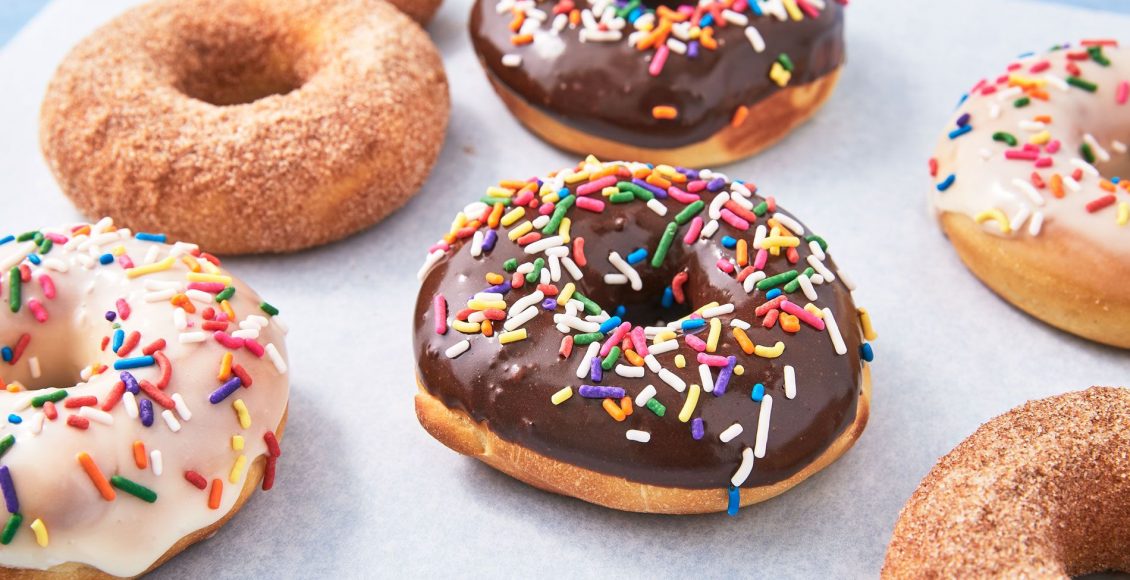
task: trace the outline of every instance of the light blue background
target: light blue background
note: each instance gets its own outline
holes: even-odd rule
[[[50,0],[1,0],[3,5],[0,9],[0,48],[7,42],[41,8]],[[1125,0],[1032,0],[1037,1],[1052,2],[1089,8],[1125,13],[1130,13],[1130,3]]]

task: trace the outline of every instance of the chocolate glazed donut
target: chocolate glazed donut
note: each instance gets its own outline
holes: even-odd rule
[[[536,9],[548,15],[540,26],[520,25],[537,19],[515,16],[509,0],[477,0],[472,11],[470,28],[473,44],[495,89],[519,119],[540,136],[563,149],[613,158],[639,158],[654,162],[705,165],[723,163],[751,155],[775,142],[809,117],[830,94],[844,60],[843,6],[830,0],[824,8],[798,18],[757,15],[746,7],[730,22],[720,16],[712,26],[715,49],[693,46],[694,57],[669,51],[657,75],[654,67],[657,50],[641,50],[628,38],[634,24],[625,24],[620,41],[580,40],[585,24],[554,31],[553,21],[567,0],[537,2]],[[665,10],[654,0],[617,4],[617,14],[630,12],[628,7]],[[792,69],[783,84],[770,73],[784,62]],[[576,9],[591,9],[586,0],[575,0]],[[516,39],[528,34],[528,44],[516,46]],[[669,107],[668,113],[657,118],[656,107]],[[760,52],[753,47],[752,35],[759,37]],[[509,24],[519,22],[519,35]],[[738,3],[728,2],[716,4],[737,7]],[[669,6],[678,9],[678,2],[665,2]]]
[[[710,498],[691,507],[679,501],[662,509],[603,494],[593,495],[538,477],[499,468],[538,486],[620,509],[684,513],[722,510],[727,508],[727,486],[742,462],[743,447],[755,448],[761,403],[751,397],[758,383],[775,400],[765,451],[743,483],[742,506],[778,494],[822,467],[848,448],[866,424],[869,388],[860,354],[864,339],[859,316],[842,276],[821,283],[816,304],[832,313],[842,334],[844,354],[837,354],[831,335],[803,324],[798,333],[784,332],[780,325],[764,327],[754,310],[766,302],[766,288],[748,294],[734,273],[724,272],[717,264],[734,260],[734,251],[720,242],[723,238],[754,239],[755,222],[745,232],[724,221],[707,221],[707,230],[718,228],[712,237],[685,244],[682,238],[693,223],[682,226],[659,268],[650,263],[673,217],[688,208],[674,199],[655,199],[668,209],[663,217],[641,201],[607,204],[601,214],[572,210],[571,239],[583,239],[587,262],[580,280],[562,272],[557,288],[574,281],[577,292],[611,311],[624,305],[623,319],[635,326],[654,327],[714,304],[734,304],[734,312],[720,316],[722,331],[715,354],[745,367],[732,375],[723,397],[702,391],[693,415],[702,420],[704,436],[692,437],[692,423],[677,419],[690,391],[679,392],[651,371],[642,378],[626,378],[606,369],[602,383],[576,377],[586,349],[579,341],[567,359],[559,355],[563,335],[555,326],[553,313],[542,311],[522,326],[529,339],[500,346],[497,338],[469,337],[450,329],[441,335],[436,332],[435,296],[443,296],[453,316],[469,298],[484,290],[486,274],[502,272],[504,261],[530,262],[535,259],[500,228],[493,249],[476,258],[461,239],[456,239],[448,252],[433,252],[436,262],[424,278],[415,309],[415,343],[421,392],[416,401],[422,422],[438,439],[467,454],[485,455],[454,440],[447,428],[428,418],[437,399],[447,410],[462,414],[494,436],[562,464],[640,484],[682,490],[711,490]],[[577,396],[556,407],[549,398],[564,386],[584,384],[621,385],[633,399],[650,383],[657,389],[656,399],[666,406],[665,417],[639,406],[624,423],[612,419],[599,401]],[[656,356],[662,366],[688,385],[703,383],[695,353],[680,335],[678,350]],[[611,252],[627,255],[640,247],[649,250],[649,258],[635,264],[643,289],[604,283],[604,274],[618,271],[608,263]],[[769,258],[763,270],[766,277],[804,269],[816,249],[828,271],[839,272],[817,243],[800,242],[793,264],[783,255]],[[765,358],[742,351],[731,323],[736,317],[752,323],[746,332],[753,343],[772,347],[779,340],[785,347],[779,358]],[[696,180],[706,203],[734,186],[722,179],[686,170],[693,189]],[[754,194],[746,204],[761,212],[760,225],[773,218],[799,225],[783,209],[769,210],[776,202]],[[684,303],[663,308],[664,295],[677,275],[686,275]],[[786,397],[785,365],[795,369],[796,398]],[[462,338],[471,338],[471,348],[453,358],[445,351]],[[730,442],[720,441],[720,433],[740,422],[745,430]],[[506,292],[508,304],[533,292],[532,284]],[[647,445],[624,437],[627,428],[650,433]],[[808,301],[793,284],[784,295],[801,305]],[[675,354],[686,356],[686,368],[676,368]],[[707,341],[709,327],[692,332]],[[566,186],[574,196],[584,182]],[[700,209],[704,220],[712,210]]]

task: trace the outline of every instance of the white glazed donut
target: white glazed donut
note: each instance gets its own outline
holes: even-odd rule
[[[1130,348],[1130,261],[1130,162],[1126,142],[1130,133],[1130,54],[1112,41],[1085,41],[1080,44],[1021,56],[998,78],[979,82],[957,108],[930,163],[935,182],[930,198],[947,234],[970,269],[995,291],[1030,314],[1060,328],[1100,342]]]
[[[140,575],[213,531],[235,512],[260,482],[270,488],[289,396],[284,330],[276,310],[221,268],[215,258],[186,243],[166,245],[162,236],[120,231],[107,219],[97,224],[30,232],[0,239],[3,303],[0,326],[1,373],[6,391],[0,391],[0,448],[0,487],[8,513],[0,515],[0,575],[7,577],[47,577],[57,573],[81,577]]]

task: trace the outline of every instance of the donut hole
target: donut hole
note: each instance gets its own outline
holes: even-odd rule
[[[650,327],[655,326],[660,326],[688,315],[694,311],[689,299],[683,304],[674,303],[669,309],[662,306],[662,286],[660,286],[660,292],[653,296],[646,296],[644,292],[623,296],[624,300],[619,303],[624,309],[621,319],[630,323],[634,326]]]
[[[65,348],[57,348],[44,343],[44,339],[33,338],[15,365],[3,364],[0,370],[0,376],[6,384],[18,383],[28,390],[38,390],[48,388],[71,388],[80,381],[82,370],[90,364],[79,359],[84,354],[92,354],[91,358],[82,359],[88,361],[98,360],[97,353],[68,353]],[[58,341],[58,344],[79,344],[78,339]],[[4,343],[14,346],[16,341]]]

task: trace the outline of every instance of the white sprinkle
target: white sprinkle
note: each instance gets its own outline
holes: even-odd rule
[[[528,308],[537,304],[544,300],[545,296],[543,292],[537,289],[536,291],[514,302],[508,312],[508,316],[512,317]]]
[[[1042,211],[1037,211],[1033,215],[1028,227],[1029,234],[1033,236],[1037,236],[1040,234],[1044,220],[1044,215]]]
[[[743,290],[748,294],[754,291],[756,283],[766,278],[765,272],[759,270],[747,276],[743,283]]]
[[[28,423],[28,428],[32,434],[37,435],[41,432],[44,424],[45,416],[44,412],[36,412],[31,418]]]
[[[242,329],[232,332],[231,334],[234,338],[251,339],[257,339],[260,334],[260,330],[257,328],[252,328],[248,329]]]
[[[626,432],[626,438],[629,440],[642,443],[646,443],[650,441],[651,435],[649,432],[638,430],[633,429]]]
[[[842,355],[846,354],[847,349],[833,314],[828,307],[823,309],[825,323],[837,354]]]
[[[626,378],[641,378],[644,376],[645,372],[644,368],[620,364],[615,366],[615,373],[620,376]]]
[[[578,35],[581,42],[587,42],[591,41],[598,42],[612,42],[619,41],[622,37],[622,33],[617,30],[610,30],[604,31],[594,28],[583,28]]]
[[[678,349],[678,341],[675,339],[669,339],[662,342],[652,345],[648,347],[649,354],[654,355],[664,354]]]
[[[1092,134],[1087,133],[1082,137],[1086,143],[1091,146],[1096,158],[1101,162],[1108,162],[1111,158],[1109,152],[1096,140]]]
[[[470,246],[470,253],[472,257],[479,257],[482,253],[484,237],[482,230],[476,230],[473,236],[471,245]]]
[[[161,415],[169,429],[175,433],[180,431],[181,425],[171,410],[166,409],[162,411]]]
[[[172,298],[177,293],[175,289],[171,288],[154,292],[148,292],[143,295],[144,302],[152,303],[166,301]]]
[[[139,411],[135,395],[129,391],[124,391],[122,401],[128,417],[135,419],[139,416]]]
[[[818,299],[818,295],[809,277],[802,273],[797,279],[800,287],[806,298],[811,301],[815,301]]]
[[[605,284],[610,285],[627,285],[629,281],[627,276],[622,274],[614,273],[605,274],[603,280]]]
[[[113,425],[114,419],[111,414],[94,407],[88,406],[84,406],[79,409],[78,414],[83,417],[104,425]]]
[[[480,292],[475,294],[472,298],[475,300],[486,301],[499,301],[504,300],[504,296],[502,293],[488,292]]]
[[[1023,130],[1030,132],[1038,132],[1043,130],[1046,128],[1046,124],[1039,121],[1022,120],[1018,122],[1018,127]]]
[[[1013,185],[1021,190],[1030,200],[1038,206],[1042,206],[1046,204],[1046,200],[1042,196],[1029,181],[1015,177],[1012,181]]]
[[[37,379],[41,377],[41,369],[38,357],[37,356],[33,356],[28,358],[28,366],[32,377]]]
[[[1012,230],[1017,231],[1021,230],[1024,224],[1031,215],[1031,211],[1027,205],[1021,205],[1017,212],[1012,217],[1010,220],[1010,226]]]
[[[574,315],[564,314],[558,314],[553,316],[555,323],[566,328],[562,332],[566,333],[571,329],[584,333],[588,333],[597,332],[600,327],[599,323],[584,320]]]
[[[561,260],[559,256],[551,254],[547,252],[550,276],[551,281],[555,283],[560,281],[561,273]]]
[[[753,243],[753,249],[764,249],[764,240],[767,236],[767,230],[766,225],[762,224],[755,227],[755,233]]]
[[[719,434],[719,438],[722,442],[727,443],[734,439],[743,432],[743,426],[739,423],[734,423]]]
[[[686,388],[686,384],[683,380],[666,368],[659,369],[658,375],[664,382],[679,392],[683,392]]]
[[[591,372],[591,362],[595,356],[596,357],[599,352],[600,346],[598,342],[590,343],[589,347],[581,361],[576,372],[577,378],[585,378]]]
[[[150,278],[145,281],[144,288],[148,291],[155,291],[171,289],[178,291],[182,288],[181,283],[174,281],[154,279]]]
[[[1065,92],[1069,90],[1069,86],[1067,82],[1062,78],[1058,76],[1051,74],[1045,74],[1044,79],[1051,85],[1056,87]]]
[[[699,367],[700,382],[701,380],[703,390],[709,393],[714,391],[714,384],[712,375],[708,365],[700,364]]]
[[[189,289],[184,292],[185,296],[190,299],[190,300],[199,304],[209,305],[215,302],[213,295],[203,291],[194,289]]]
[[[1081,186],[1078,181],[1069,175],[1064,175],[1063,178],[1064,183],[1070,191],[1075,192],[1081,191]]]
[[[824,250],[816,240],[809,241],[809,246],[810,252],[814,255],[820,260],[824,260],[826,257]]]
[[[1086,173],[1094,177],[1100,177],[1100,172],[1093,165],[1080,158],[1072,158],[1070,163],[1081,169]]]
[[[635,405],[639,407],[645,406],[647,402],[654,398],[657,393],[656,389],[653,384],[649,384],[639,393],[635,399]]]
[[[739,328],[743,330],[747,330],[752,327],[749,323],[737,318],[732,318],[730,325],[733,327]]]
[[[804,227],[794,219],[780,212],[775,212],[773,218],[792,232],[795,236],[802,236],[805,232]]]
[[[562,257],[562,264],[572,277],[575,280],[579,280],[583,277],[583,273],[570,257]]]
[[[519,67],[522,63],[522,59],[521,55],[515,54],[507,54],[502,57],[501,62],[504,66],[512,68]]]
[[[996,94],[997,98],[997,101],[1003,102],[1004,101],[1020,95],[1024,89],[1018,86],[1014,86],[1000,91]]]
[[[547,249],[554,247],[562,246],[564,243],[564,238],[558,234],[554,236],[546,237],[529,244],[525,248],[525,253],[530,254],[536,254],[542,252]]]
[[[763,458],[765,455],[767,439],[769,433],[770,421],[772,409],[773,399],[771,395],[766,394],[762,399],[756,435],[754,455],[758,458]]]
[[[190,421],[192,414],[179,392],[170,396],[175,405],[175,409],[180,418],[185,421]]]
[[[279,374],[285,374],[287,371],[287,365],[283,358],[273,343],[268,343],[265,347],[266,353]]]
[[[207,333],[200,331],[195,331],[193,332],[179,333],[178,339],[181,344],[197,343],[204,342],[208,337]]]
[[[752,448],[744,447],[741,454],[742,460],[737,470],[731,478],[731,484],[735,487],[741,486],[748,478],[752,471],[754,460],[754,454]]]
[[[846,273],[841,272],[839,276],[844,285],[848,288],[849,291],[854,291],[857,287],[857,285],[852,278],[845,274]],[[823,277],[818,274],[812,278],[815,284],[817,280],[819,278],[819,283],[824,283]]]
[[[651,209],[655,213],[661,217],[666,215],[667,209],[665,205],[656,198],[652,198],[646,202],[647,207]]]
[[[150,246],[142,262],[143,266],[144,265],[152,264],[156,262],[159,254],[159,246],[155,245]]]
[[[163,472],[163,465],[162,454],[160,450],[152,450],[150,454],[150,460],[151,468],[155,476],[160,476]]]
[[[538,306],[530,306],[521,312],[516,316],[511,317],[506,320],[503,326],[505,331],[511,331],[519,328],[537,316],[539,308]]]
[[[439,261],[445,255],[444,250],[440,249],[436,249],[436,250],[428,254],[422,266],[419,270],[417,274],[418,281],[423,281],[429,272]]]
[[[174,327],[178,330],[184,330],[187,328],[188,324],[186,311],[182,307],[177,307],[173,312]]]
[[[744,209],[752,211],[754,207],[752,202],[747,198],[740,195],[731,195],[730,200]]]
[[[807,259],[807,263],[815,269],[817,273],[821,275],[826,281],[831,282],[835,281],[836,277],[823,263],[814,256],[810,255]]]
[[[631,284],[631,288],[635,291],[642,291],[642,280],[638,272],[621,257],[618,252],[612,251],[609,255],[609,260],[615,268],[627,277]]]
[[[687,50],[687,45],[682,41],[675,38],[668,37],[666,44],[670,51],[681,55],[686,54]]]
[[[747,26],[745,29],[745,35],[751,44],[756,53],[760,53],[764,51],[766,47],[765,42],[762,36],[756,28],[752,26]]]
[[[989,108],[989,112],[990,118],[995,119],[999,118],[1002,110],[999,104],[991,103]]]
[[[790,365],[786,365],[784,368],[784,383],[786,398],[793,399],[796,397],[796,386],[795,369]]]
[[[470,349],[470,342],[467,338],[460,341],[449,347],[445,351],[445,355],[449,358],[453,359],[456,358]]]
[[[1113,140],[1111,144],[1111,148],[1116,152],[1122,154],[1127,153],[1128,149],[1127,144],[1121,141],[1117,140]]]
[[[710,219],[716,220],[720,218],[721,216],[720,212],[724,204],[730,200],[730,196],[728,192],[723,191],[716,195],[711,202],[708,208],[708,215]]]
[[[658,360],[656,359],[654,355],[650,353],[644,357],[645,364],[647,365],[648,369],[657,374],[662,367]]]
[[[727,304],[705,309],[700,313],[703,319],[707,319],[732,313],[735,308],[733,303],[727,303]]]
[[[703,228],[700,234],[700,238],[704,239],[708,239],[712,237],[717,231],[719,227],[719,222],[716,220],[709,220]]]

